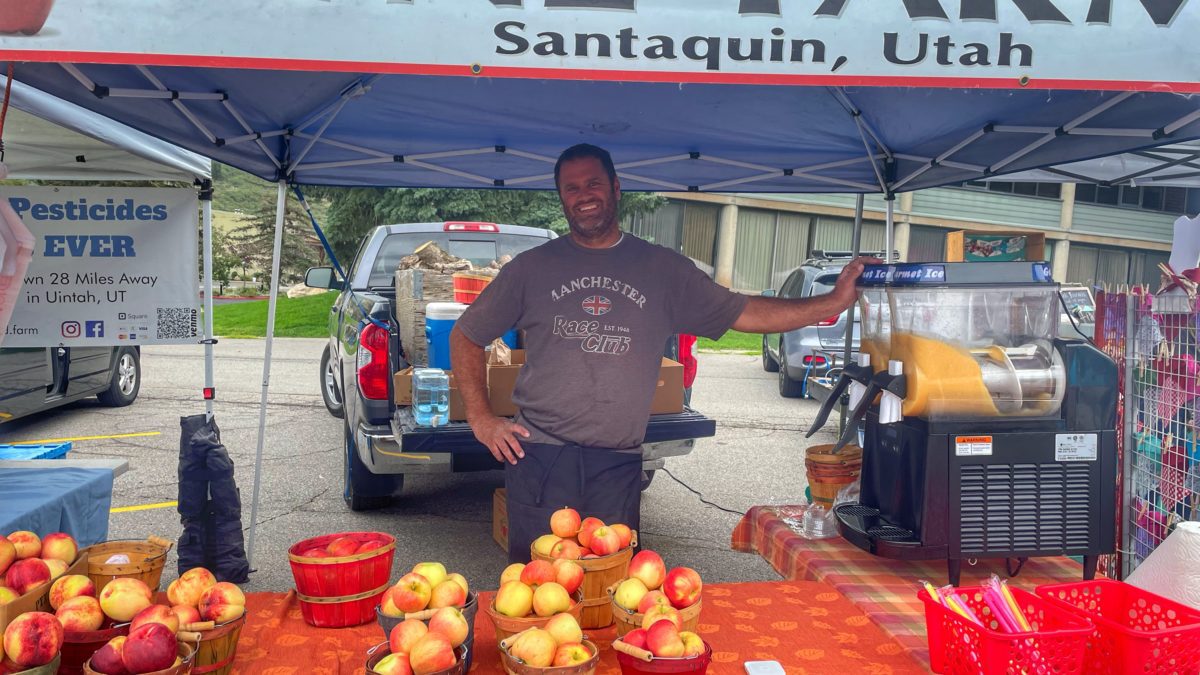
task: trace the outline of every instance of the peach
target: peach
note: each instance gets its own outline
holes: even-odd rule
[[[543,560],[534,560],[525,566],[520,577],[521,582],[535,588],[540,585],[552,582],[556,579],[556,573],[551,562]]]
[[[580,559],[582,555],[581,548],[578,544],[571,540],[564,539],[555,544],[550,554],[554,558],[575,560]]]
[[[636,578],[630,578],[622,581],[618,586],[614,593],[613,598],[617,605],[629,611],[635,611],[648,591],[642,581]]]
[[[9,623],[4,632],[3,637],[4,652],[8,660],[26,668],[30,668],[50,663],[60,651],[64,637],[63,627],[54,615],[43,612],[29,612],[18,616]]]
[[[456,573],[452,573],[447,576],[447,579],[454,581],[459,584],[462,588],[465,594],[469,593],[469,589],[468,582],[462,574]]]
[[[554,637],[543,629],[533,628],[525,631],[512,643],[509,649],[509,654],[514,657],[523,661],[526,665],[541,668],[549,667],[553,662],[557,647]]]
[[[428,632],[428,627],[423,621],[416,619],[406,619],[395,626],[389,634],[389,649],[394,654],[408,654],[417,640]]]
[[[646,649],[646,630],[642,628],[636,628],[628,633],[620,639],[628,645],[642,649]]]
[[[400,578],[390,590],[391,599],[396,608],[400,611],[407,614],[424,610],[430,602],[432,591],[432,586],[425,576],[415,573],[409,573]]]
[[[684,647],[684,658],[698,656],[705,652],[705,644],[698,634],[690,631],[681,631],[679,634]]]
[[[229,582],[219,582],[201,594],[198,610],[203,620],[223,624],[237,619],[245,613],[245,596],[239,587]]]
[[[519,581],[526,565],[522,563],[514,563],[507,566],[500,577],[500,584],[501,586],[510,581]]]
[[[207,590],[218,583],[215,577],[208,569],[201,567],[197,567],[188,570],[168,586],[167,593],[169,602],[173,605],[189,605],[195,607],[199,605],[200,596]]]
[[[647,613],[650,609],[656,605],[671,606],[669,601],[661,590],[652,590],[647,593],[638,604],[637,613],[643,614]]]
[[[591,542],[592,532],[596,529],[605,525],[599,518],[589,517],[584,519],[581,523],[577,537],[580,544],[586,548],[591,548]]]
[[[620,537],[613,529],[607,526],[603,526],[595,529],[592,533],[589,546],[597,556],[605,556],[613,554],[620,550]]]
[[[50,571],[51,579],[54,580],[62,576],[69,568],[69,564],[57,559],[43,559]]]
[[[642,550],[632,557],[628,566],[627,571],[629,577],[639,579],[651,591],[658,589],[662,586],[667,574],[667,569],[660,555],[650,550]]]
[[[675,608],[682,609],[693,605],[700,599],[702,588],[702,582],[698,573],[688,567],[678,567],[671,570],[667,575],[663,583],[662,590]]]
[[[371,669],[372,673],[379,675],[412,675],[413,672],[407,654],[399,654],[393,652],[382,659]]]
[[[5,605],[21,597],[13,590],[5,586],[0,586],[0,606]]]
[[[51,574],[50,569],[45,562],[37,558],[20,559],[13,563],[6,574],[6,584],[19,595],[23,595],[33,589],[51,580]]]
[[[447,576],[447,571],[444,565],[439,562],[426,562],[419,563],[412,568],[413,573],[421,575],[428,581],[431,588],[435,588],[443,582]]]
[[[454,607],[461,607],[466,604],[467,596],[465,589],[457,582],[450,579],[446,579],[432,589],[428,607],[435,609]]]
[[[550,556],[554,548],[562,539],[554,534],[547,534],[539,537],[532,543],[533,550],[538,554],[544,556]]]
[[[655,605],[646,612],[643,616],[642,628],[648,629],[655,623],[662,621],[666,621],[670,623],[675,627],[676,631],[681,630],[682,626],[682,621],[677,609],[667,605]]]
[[[128,622],[138,613],[152,604],[152,593],[145,583],[138,579],[130,578],[118,578],[111,581],[103,587],[98,597],[101,606],[105,614],[116,622]]]
[[[0,536],[0,574],[2,576],[7,569],[17,558],[16,547],[6,537]]]
[[[163,625],[170,629],[172,633],[178,633],[180,624],[179,617],[166,605],[155,604],[144,609],[133,618],[130,625],[131,632],[138,627],[147,623],[158,623]]]
[[[391,589],[389,589],[383,596],[380,607],[380,611],[383,615],[396,618],[404,617],[404,613],[397,608],[392,600]]]
[[[510,581],[501,586],[494,599],[494,607],[496,612],[503,615],[516,618],[528,616],[532,611],[534,592],[529,586],[519,581]]]
[[[409,654],[409,661],[414,675],[426,675],[447,669],[455,665],[457,658],[454,648],[446,637],[439,633],[431,631],[415,641]]]
[[[68,565],[74,562],[78,554],[78,545],[74,538],[66,533],[59,532],[48,535],[42,540],[40,557],[44,559],[54,559],[62,561]]]
[[[556,573],[555,582],[563,586],[568,593],[572,595],[582,586],[585,576],[585,572],[580,564],[572,560],[561,559],[554,561],[552,566]]]
[[[130,675],[121,657],[121,652],[127,636],[117,636],[101,647],[91,658],[89,664],[92,670],[105,675]]]
[[[171,667],[177,655],[176,634],[163,624],[151,622],[131,630],[121,650],[121,655],[125,668],[133,673],[149,673]]]
[[[19,560],[39,557],[41,550],[41,540],[35,533],[28,531],[17,531],[8,535],[7,539],[14,545],[16,553],[16,559]]]
[[[568,643],[566,644],[561,644],[556,651],[551,665],[555,667],[561,667],[576,666],[589,660],[592,656],[591,652],[581,643]]]
[[[648,650],[656,657],[678,658],[684,656],[685,646],[680,637],[680,632],[676,626],[666,621],[658,621],[646,629],[646,641]]]
[[[561,613],[553,616],[545,625],[544,629],[553,636],[557,644],[561,645],[565,644],[582,642],[583,636],[581,628],[575,617],[567,613]]]
[[[177,618],[181,627],[192,623],[196,623],[201,621],[200,615],[197,609],[189,605],[175,605],[169,609]]]
[[[535,614],[540,617],[548,617],[558,613],[568,611],[572,604],[571,597],[562,586],[554,582],[549,582],[538,587],[533,594],[532,606]]]
[[[65,601],[57,609],[55,615],[63,627],[64,631],[94,631],[99,629],[104,622],[105,616],[97,600],[90,596],[78,596]]]
[[[581,523],[581,519],[579,513],[574,509],[565,507],[554,512],[550,519],[551,530],[554,535],[561,538],[567,538],[577,536]]]
[[[56,610],[67,600],[76,597],[83,596],[96,597],[94,584],[89,577],[82,575],[65,575],[55,580],[50,589],[49,600],[51,607]]]
[[[629,547],[632,543],[633,535],[631,528],[624,524],[615,524],[610,526],[613,531],[617,533],[620,541],[619,548],[622,549]]]
[[[326,551],[333,557],[344,557],[354,555],[357,551],[360,543],[349,537],[344,536],[333,539],[326,547]]]
[[[457,647],[464,643],[471,628],[463,613],[456,607],[443,607],[436,612],[429,622],[429,631],[440,633],[448,639],[453,647]]]

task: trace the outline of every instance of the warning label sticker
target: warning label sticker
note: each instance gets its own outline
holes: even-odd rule
[[[1067,461],[1097,461],[1097,443],[1098,439],[1096,434],[1056,434],[1055,460],[1060,462]]]
[[[981,456],[991,456],[993,453],[993,436],[955,436],[956,456],[960,457]]]

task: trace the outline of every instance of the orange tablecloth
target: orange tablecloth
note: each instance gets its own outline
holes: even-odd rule
[[[861,673],[876,675],[926,672],[901,646],[887,636],[844,597],[824,584],[809,582],[715,584],[704,587],[703,606],[698,632],[715,650],[709,674],[743,674],[746,660],[778,660],[788,674]],[[365,673],[366,650],[384,640],[382,629],[375,623],[344,629],[320,629],[304,624],[294,593],[252,593],[247,596],[248,619],[239,642],[234,672],[240,675],[354,675]],[[475,625],[475,657],[471,673],[502,673],[492,623],[483,611],[478,612]],[[616,675],[620,672],[614,652],[607,647],[615,635],[614,627],[588,633],[603,648],[597,675]],[[481,593],[481,606],[491,601],[491,593]]]
[[[947,583],[946,561],[900,561],[875,556],[861,550],[841,537],[811,541],[800,535],[796,514],[802,512],[802,507],[776,506],[752,507],[732,533],[732,549],[758,553],[787,579],[817,581],[827,584],[850,600],[858,609],[864,612],[887,634],[923,663],[929,663],[923,604],[916,597],[918,581],[926,580],[939,586]],[[1031,558],[1011,584],[1031,592],[1038,585],[1082,580],[1082,566],[1068,557]],[[975,565],[963,564],[961,582],[963,586],[979,585],[993,573],[1007,578],[1004,560],[981,560]]]

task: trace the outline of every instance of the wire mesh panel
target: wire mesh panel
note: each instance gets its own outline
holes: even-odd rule
[[[1121,293],[1110,293],[1101,291],[1096,294],[1095,305],[1095,345],[1117,363],[1117,421],[1123,428],[1126,418],[1126,362],[1128,310],[1129,295]],[[1123,577],[1122,569],[1128,564],[1120,550],[1116,556],[1103,556],[1098,567],[1099,571],[1113,578]],[[1126,434],[1119,428],[1116,439],[1118,456],[1117,467],[1117,485],[1123,487],[1126,446]],[[1118,491],[1117,508],[1117,541],[1125,541],[1124,533],[1127,529],[1122,515],[1125,511],[1124,498],[1127,491],[1122,489]]]

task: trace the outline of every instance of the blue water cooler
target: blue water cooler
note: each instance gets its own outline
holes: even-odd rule
[[[448,302],[435,302],[427,304],[426,311],[426,336],[428,347],[428,365],[432,368],[451,369],[450,343],[450,334],[456,321],[467,308],[467,304]]]

